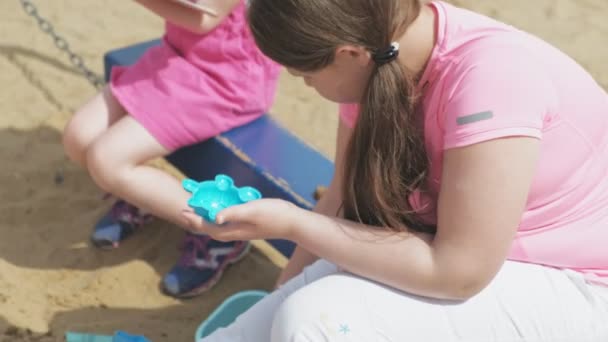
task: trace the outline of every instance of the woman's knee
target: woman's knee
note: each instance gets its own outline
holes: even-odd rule
[[[282,342],[286,341],[293,342],[303,341],[304,337],[312,337],[311,334],[316,334],[315,338],[308,339],[315,342],[317,340],[324,341],[322,333],[316,325],[320,323],[320,319],[314,319],[310,317],[310,313],[318,310],[319,303],[316,302],[321,298],[314,296],[312,292],[306,287],[292,294],[281,304],[275,314],[271,330],[271,342]]]
[[[369,336],[369,320],[360,318],[366,311],[364,305],[358,302],[356,298],[361,298],[361,294],[353,293],[348,288],[353,281],[360,281],[354,276],[343,274],[334,274],[321,279],[293,293],[282,303],[276,312],[272,327],[272,342],[329,341],[340,341],[346,337],[350,341],[365,341]],[[357,333],[353,334],[353,325],[356,325]]]

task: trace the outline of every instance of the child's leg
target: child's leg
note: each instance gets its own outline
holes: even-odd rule
[[[77,111],[64,129],[63,138],[64,149],[71,160],[86,168],[85,161],[86,151],[92,143],[106,131],[112,124],[125,115],[125,111],[111,93],[109,87],[105,87],[103,90]]]
[[[124,116],[96,140],[86,152],[86,163],[90,174],[99,187],[129,203],[126,207],[124,202],[117,202],[108,215],[99,222],[92,237],[93,243],[102,248],[109,246],[116,247],[120,241],[133,232],[145,219],[138,210],[131,211],[131,204],[148,212],[155,216],[163,218],[181,227],[186,227],[186,222],[180,213],[186,208],[190,194],[183,190],[179,181],[169,174],[158,169],[144,164],[149,160],[167,155],[170,151],[164,147],[140,124],[132,116]],[[227,267],[241,259],[248,252],[248,242],[231,242],[227,243],[211,240],[208,236],[187,234],[182,247],[182,255],[174,267],[163,278],[163,288],[167,294],[178,297],[191,297],[199,294],[216,284]]]
[[[86,164],[93,179],[102,189],[124,200],[157,216],[184,227],[186,223],[181,216],[181,211],[187,208],[188,193],[183,190],[178,180],[162,170],[145,165],[148,160],[167,155],[169,151],[164,147],[142,126],[130,116],[125,116],[109,128],[102,136],[98,138],[86,152]]]

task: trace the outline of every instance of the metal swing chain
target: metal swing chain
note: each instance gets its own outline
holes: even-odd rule
[[[102,77],[98,75],[86,66],[81,56],[73,52],[66,40],[57,34],[54,30],[53,26],[45,19],[39,15],[37,8],[30,0],[20,0],[23,10],[37,21],[39,28],[45,33],[51,36],[56,47],[67,54],[70,61],[73,65],[95,88],[100,89],[104,86],[105,83]]]

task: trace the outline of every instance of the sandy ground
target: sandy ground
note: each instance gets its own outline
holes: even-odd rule
[[[228,295],[243,289],[258,288],[269,289],[280,270],[258,250],[229,270],[219,286],[197,299],[181,302],[162,296],[157,287],[161,275],[168,270],[178,254],[179,232],[168,224],[159,222],[117,252],[103,253],[92,249],[87,243],[90,226],[109,206],[84,172],[66,161],[60,143],[60,130],[72,112],[96,92],[70,65],[67,59],[22,11],[18,0],[2,0],[0,4],[0,187],[0,341],[61,341],[66,329],[107,333],[120,329],[145,334],[157,341],[190,341],[196,325]],[[460,0],[455,3],[478,10],[541,36],[570,54],[590,71],[604,87],[608,88],[608,2],[604,0],[535,0],[484,1]],[[83,1],[54,0],[37,2],[39,9],[97,73],[102,73],[101,55],[109,49],[157,37],[162,31],[161,21],[132,2],[111,0]],[[272,112],[286,126],[329,157],[333,155],[336,122],[335,106],[320,99],[299,81],[283,74],[278,98]]]

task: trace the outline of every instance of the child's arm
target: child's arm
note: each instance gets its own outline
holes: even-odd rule
[[[197,33],[206,33],[210,31],[220,24],[230,13],[236,6],[240,0],[231,0],[209,1],[208,7],[217,13],[217,17],[199,10],[188,7],[174,1],[168,0],[135,0],[140,4],[173,24],[178,25],[190,31]]]

